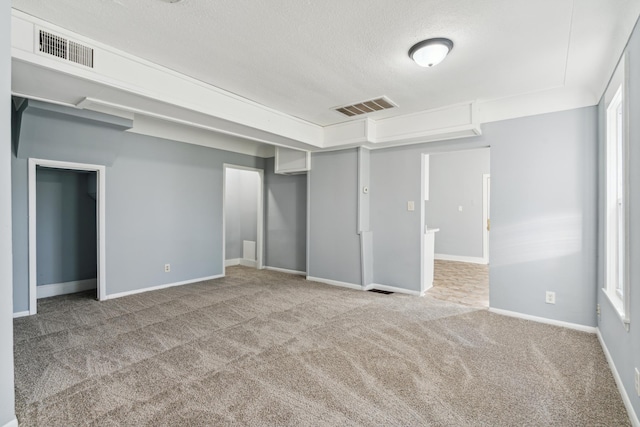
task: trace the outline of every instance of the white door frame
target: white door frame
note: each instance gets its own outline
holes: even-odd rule
[[[264,170],[256,168],[224,163],[223,166],[223,182],[222,225],[222,274],[226,276],[226,268],[225,264],[226,256],[226,190],[227,170],[232,169],[252,171],[258,172],[259,178],[258,201],[256,251],[256,269],[263,269],[263,229],[264,213],[263,209],[264,203]]]
[[[29,315],[37,314],[37,257],[36,198],[36,176],[37,166],[59,169],[96,172],[96,201],[97,249],[97,300],[106,300],[106,229],[105,225],[106,211],[105,197],[106,191],[106,166],[98,165],[29,158],[28,163],[28,181],[29,255],[28,259],[29,267]]]
[[[489,264],[489,232],[490,232],[487,228],[490,217],[490,201],[489,197],[490,193],[490,174],[483,174],[483,240],[483,257],[485,264]]]

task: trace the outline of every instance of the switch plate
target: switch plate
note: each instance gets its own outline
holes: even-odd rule
[[[555,304],[555,292],[550,291],[546,291],[546,295],[545,302],[548,304]]]
[[[407,204],[407,210],[410,211],[414,211],[415,209],[415,205],[414,201],[408,201]]]
[[[170,264],[165,264],[164,269],[165,272],[170,272]]]

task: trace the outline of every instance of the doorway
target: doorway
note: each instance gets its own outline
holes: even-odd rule
[[[38,159],[28,160],[29,172],[28,182],[29,226],[29,314],[37,314],[37,297],[43,297],[81,291],[88,287],[95,287],[97,299],[102,300],[106,298],[105,249],[105,166]],[[93,228],[85,222],[85,230],[90,229],[96,234],[95,245],[95,255],[90,251],[90,256],[95,256],[95,285],[84,280],[65,280],[77,266],[72,264],[86,255],[73,250],[68,253],[74,260],[65,259],[62,266],[59,262],[54,268],[48,269],[45,260],[39,266],[38,257],[44,255],[43,247],[38,248],[38,244],[42,245],[47,244],[56,245],[49,226],[45,221],[38,221],[38,170],[42,172],[47,171],[52,173],[56,171],[79,172],[85,176],[82,180],[66,180],[85,182],[87,193],[90,193],[89,184],[96,193],[87,195],[95,198],[95,224]],[[42,198],[41,203],[50,203]],[[52,286],[38,286],[39,283]],[[80,273],[87,276],[86,270]],[[45,283],[52,280],[57,283]],[[59,220],[66,220],[61,215]],[[39,228],[42,234],[38,236]],[[61,250],[59,245],[56,250]]]
[[[436,298],[468,305],[488,307],[489,293],[488,265],[489,261],[490,191],[490,148],[485,148],[423,154],[423,177],[422,182],[424,203],[422,220],[423,272],[423,291]]]
[[[227,164],[224,165],[223,192],[223,273],[224,275],[226,267],[241,265],[259,269],[263,269],[263,206],[264,172],[260,169]]]

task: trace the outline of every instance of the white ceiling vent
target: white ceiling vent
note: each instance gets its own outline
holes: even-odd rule
[[[89,47],[43,30],[39,30],[39,52],[53,56],[88,67],[93,68],[93,49]]]
[[[385,97],[365,101],[355,104],[338,107],[335,108],[335,110],[342,114],[350,117],[374,112],[378,111],[397,107],[397,105]]]

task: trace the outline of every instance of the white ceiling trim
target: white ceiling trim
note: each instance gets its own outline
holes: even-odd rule
[[[202,130],[221,133],[273,145],[312,151],[360,146],[377,148],[480,135],[481,123],[596,105],[600,98],[585,89],[560,87],[540,92],[481,102],[469,102],[421,112],[376,120],[363,118],[323,127],[280,112],[176,72],[76,34],[16,10],[12,10],[12,55],[14,67],[13,90],[21,95],[79,107],[111,112],[117,115],[133,116],[138,120],[145,116],[151,119],[138,126],[134,123],[134,131],[159,136],[160,129],[177,140],[205,146]],[[40,28],[86,44],[95,49],[95,69],[88,69],[38,52],[37,32]],[[159,119],[175,124],[174,132],[168,132],[168,125],[160,125]],[[257,146],[251,145],[241,149],[256,152]],[[190,126],[200,131],[187,131]]]

